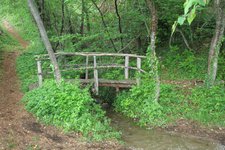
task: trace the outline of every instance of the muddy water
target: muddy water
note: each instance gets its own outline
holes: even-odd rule
[[[112,121],[112,126],[113,126],[118,130],[122,132],[122,137],[123,141],[125,141],[127,147],[131,148],[134,150],[225,150],[225,147],[211,141],[199,139],[192,137],[184,137],[165,132],[154,130],[149,130],[142,128],[139,127],[133,124],[132,121],[117,113],[110,111],[108,114]]]

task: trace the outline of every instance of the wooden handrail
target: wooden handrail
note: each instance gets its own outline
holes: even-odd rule
[[[123,68],[124,70],[125,81],[129,79],[129,69],[137,70],[138,73],[144,72],[145,74],[145,71],[141,69],[141,60],[142,58],[146,58],[146,56],[142,56],[133,54],[110,53],[106,53],[88,52],[79,52],[71,53],[61,52],[57,52],[59,53],[55,53],[56,57],[65,56],[82,56],[86,57],[85,63],[84,65],[76,64],[68,64],[63,66],[65,67],[69,67],[68,69],[60,68],[63,69],[59,71],[78,70],[86,70],[85,73],[85,79],[88,80],[89,80],[89,69],[93,69],[94,73],[94,80],[93,78],[94,84],[94,89],[96,94],[98,94],[99,90],[99,84],[98,69],[109,68]],[[97,58],[103,56],[109,56],[114,57],[112,56],[120,57],[124,57],[124,63],[123,65],[119,64],[97,64]],[[46,60],[48,59],[48,55],[47,54],[43,54],[41,55],[37,55],[35,56],[36,58],[38,70],[39,86],[43,85],[42,84],[43,77],[41,64],[41,60]],[[130,59],[131,57],[136,58],[136,67],[133,67],[129,66]],[[141,78],[137,77],[136,82],[139,86],[140,83],[140,79]],[[89,60],[92,56],[93,58],[93,63],[89,64]]]
[[[61,55],[68,56],[113,56],[124,57],[129,56],[127,57],[142,58],[146,58],[146,56],[139,55],[133,54],[116,53],[106,53],[90,52],[59,52],[54,54],[57,56],[63,56]],[[40,57],[48,57],[48,54],[42,54],[40,55],[35,55],[36,59],[44,59]]]

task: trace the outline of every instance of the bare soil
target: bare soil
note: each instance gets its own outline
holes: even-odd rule
[[[102,150],[104,149],[109,150],[124,149],[116,142],[111,141],[107,141],[96,143],[90,143],[82,141],[80,135],[75,133],[65,134],[60,130],[55,128],[55,127],[43,125],[36,121],[36,119],[24,109],[24,106],[20,102],[23,95],[19,89],[19,84],[15,69],[15,61],[18,54],[17,52],[12,52],[10,53],[4,53],[4,60],[2,64],[3,73],[0,85],[0,150],[9,150],[7,149],[20,150],[32,149],[55,150],[65,149],[71,150],[75,149],[80,150]]]

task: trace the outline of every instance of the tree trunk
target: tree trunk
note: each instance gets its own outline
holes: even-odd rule
[[[33,0],[28,0],[28,4],[31,12],[36,22],[40,32],[41,37],[47,50],[49,56],[52,64],[54,68],[54,72],[55,78],[58,83],[61,81],[61,75],[57,61],[51,45],[49,40],[45,29],[42,21],[39,14],[37,9],[33,2]]]
[[[158,24],[158,20],[157,11],[154,3],[153,0],[147,0],[147,4],[151,14],[151,32],[149,36],[150,36],[150,45],[152,56],[156,58],[151,61],[155,60],[153,61],[158,61],[157,58],[155,50],[156,48],[156,36]],[[156,85],[155,96],[155,100],[158,102],[160,95],[160,80],[158,72],[158,63],[156,62],[151,63],[156,65],[152,67],[156,68],[153,70],[155,75]]]
[[[119,12],[117,1],[119,0],[115,0],[115,8],[118,19],[118,23],[119,33],[122,34],[122,30],[121,19]],[[120,38],[121,44],[121,49],[123,49],[123,38],[122,37]]]
[[[90,22],[89,11],[88,12],[87,8],[85,8],[86,17],[87,23],[87,31],[90,32],[91,30]]]
[[[64,31],[65,26],[64,28],[65,24],[65,0],[61,0],[61,10],[62,14],[61,21],[61,27],[60,31],[59,36],[62,36]],[[61,51],[63,48],[63,43],[59,41],[58,41],[55,47],[55,52],[56,52],[58,47],[60,47]],[[57,29],[57,26],[56,27]]]
[[[208,61],[208,76],[207,85],[208,87],[213,86],[216,79],[218,65],[218,61],[219,53],[223,40],[225,24],[225,10],[224,2],[221,2],[221,0],[215,0],[214,2],[216,13],[216,26],[214,35],[211,42],[209,54]]]
[[[151,0],[147,0],[147,4],[151,14],[151,26],[150,24],[151,28],[150,43],[152,52],[155,52],[156,44],[156,36],[158,24],[158,21],[157,10],[156,10],[154,2]]]
[[[43,21],[45,19],[44,6],[44,0],[39,0],[40,8],[40,14]]]
[[[84,33],[84,21],[85,11],[85,7],[84,0],[82,0],[82,9],[81,7],[82,11],[81,9],[82,13],[81,16],[81,20],[80,33],[83,37]]]
[[[110,33],[107,28],[108,28],[106,23],[104,19],[104,16],[102,12],[96,3],[95,0],[91,0],[94,5],[99,12],[99,14],[100,14],[103,25],[105,28],[105,30],[110,38],[110,41],[116,53],[118,51],[114,43],[114,42],[111,37]]]

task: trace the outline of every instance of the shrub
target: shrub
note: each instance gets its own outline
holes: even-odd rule
[[[138,119],[139,123],[139,125],[144,126],[148,125],[153,126],[163,125],[164,123],[163,119],[162,119],[164,115],[162,112],[163,108],[160,105],[160,104],[155,101],[155,92],[154,87],[155,89],[155,83],[152,81],[146,80],[148,81],[143,81],[143,83],[139,86],[135,86],[128,92],[122,92],[117,98],[114,104],[115,108],[115,110],[121,112],[125,115],[132,118],[137,119]]]
[[[101,109],[99,105],[95,104],[89,93],[87,89],[80,89],[78,85],[71,85],[73,84],[63,82],[58,86],[54,81],[50,81],[46,81],[42,87],[29,92],[24,96],[23,101],[27,110],[32,113],[42,121],[48,124],[51,124],[56,126],[61,127],[66,131],[74,131],[82,133],[84,137],[94,140],[99,140],[111,138],[119,137],[119,133],[113,131],[113,130],[109,125],[109,120],[105,116],[105,112]]]
[[[161,74],[164,78],[181,79],[193,79],[197,78],[200,79],[204,79],[205,77],[205,72],[207,67],[207,63],[205,63],[207,59],[206,55],[203,55],[199,57],[193,51],[187,50],[182,51],[177,47],[171,47],[171,48],[167,53],[163,55],[163,59],[161,63]]]
[[[212,88],[200,87],[193,89],[192,94],[189,99],[191,99],[193,102],[195,107],[194,111],[192,111],[189,116],[190,117],[199,121],[210,124],[220,125],[224,126],[225,124],[225,122],[223,118],[225,118],[225,89],[224,85],[218,85],[214,86]]]

